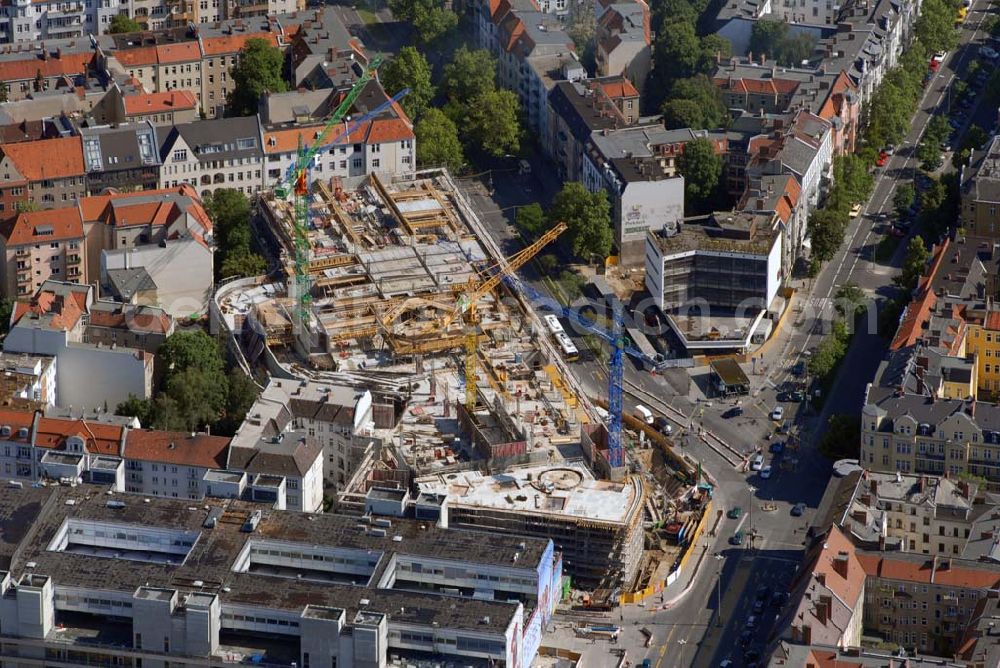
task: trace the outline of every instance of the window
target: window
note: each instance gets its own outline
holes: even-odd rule
[[[173,160],[181,162],[186,161],[188,158],[186,149],[178,149],[173,152]]]
[[[380,159],[375,157],[372,161],[372,167],[375,168],[379,168],[380,166]]]

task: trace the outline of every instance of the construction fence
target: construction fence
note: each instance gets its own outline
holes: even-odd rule
[[[696,545],[712,515],[712,503],[710,500],[704,508],[701,516],[695,528],[691,534],[688,545],[678,563],[677,568],[671,571],[665,580],[653,583],[643,589],[629,593],[625,593],[620,596],[620,604],[622,605],[640,602],[661,592],[676,581],[685,569],[695,551]]]

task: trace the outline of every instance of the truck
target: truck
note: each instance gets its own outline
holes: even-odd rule
[[[654,424],[654,417],[651,411],[643,405],[636,405],[633,416],[639,419],[650,425]]]

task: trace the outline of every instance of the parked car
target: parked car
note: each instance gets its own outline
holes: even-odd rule
[[[854,218],[861,214],[863,208],[862,204],[859,203],[854,205],[851,209],[849,214],[851,218]]]
[[[979,49],[979,55],[989,60],[993,60],[997,58],[1000,54],[994,49],[988,46],[984,46]]]
[[[657,416],[654,421],[654,427],[660,432],[665,435],[671,435],[673,430],[673,426],[671,424],[666,418],[662,416]]]
[[[750,615],[747,619],[745,623],[745,627],[752,630],[756,628],[758,621],[758,617],[755,615]]]
[[[734,506],[727,512],[727,516],[731,519],[737,519],[742,515],[742,510],[740,506]]]
[[[776,406],[772,411],[770,415],[771,420],[776,421],[781,421],[783,418],[784,410],[782,406]]]
[[[764,463],[764,458],[762,454],[757,454],[753,459],[751,463],[751,470],[755,471],[759,471],[763,469]]]
[[[769,448],[770,452],[776,454],[780,454],[784,451],[785,447],[785,443],[782,441],[776,441],[771,444]]]
[[[788,599],[788,592],[775,591],[771,593],[770,602],[771,607],[779,607],[783,606]]]
[[[905,237],[907,233],[895,225],[891,227],[889,234],[894,238],[899,239]]]
[[[806,371],[806,365],[804,361],[799,361],[792,367],[791,372],[793,375],[799,377],[804,375]]]
[[[799,502],[794,505],[791,510],[791,515],[797,517],[802,516],[806,507],[805,503]]]
[[[739,642],[742,647],[749,645],[753,638],[753,633],[749,630],[745,629],[740,635]]]
[[[744,657],[744,661],[749,664],[749,663],[753,663],[759,660],[761,656],[760,651],[755,648],[751,648],[745,652]]]
[[[762,468],[759,474],[761,479],[769,479],[772,474],[772,466],[768,465]]]
[[[764,601],[758,600],[754,602],[752,609],[755,614],[759,614],[763,612],[764,608]]]
[[[743,531],[738,531],[732,535],[729,539],[729,543],[732,545],[737,546],[741,545],[743,541]]]
[[[936,52],[932,58],[932,62],[940,65],[944,61],[947,56],[947,51],[940,51]]]

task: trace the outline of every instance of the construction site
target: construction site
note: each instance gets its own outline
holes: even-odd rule
[[[391,182],[373,173],[353,183],[315,181],[307,194],[294,198],[272,194],[259,198],[257,228],[285,267],[286,280],[241,279],[220,287],[212,310],[220,329],[230,332],[248,368],[266,369],[268,375],[369,389],[376,404],[391,402],[400,407],[396,424],[366,433],[367,451],[350,469],[346,483],[326,492],[341,512],[363,511],[370,494],[420,494],[441,500],[459,524],[512,534],[549,536],[566,555],[566,572],[582,586],[607,592],[626,590],[659,566],[649,562],[646,530],[659,523],[664,489],[679,495],[686,491],[668,458],[661,458],[662,476],[641,473],[636,461],[613,467],[609,452],[610,430],[580,390],[542,322],[508,278],[566,228],[560,224],[513,256],[503,259],[445,170],[416,179]],[[640,440],[629,430],[624,437],[629,445]],[[468,498],[476,489],[493,490]]]

